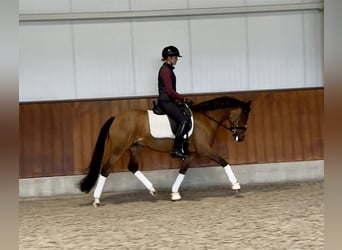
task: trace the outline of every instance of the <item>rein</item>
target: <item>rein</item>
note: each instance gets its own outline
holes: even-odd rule
[[[232,126],[228,127],[220,122],[211,117],[207,114],[203,112],[200,112],[203,114],[208,118],[216,123],[220,126],[231,132],[233,132],[233,131],[238,129],[241,130],[246,130],[246,128],[244,127],[236,126]]]
[[[211,120],[218,124],[220,126],[230,131],[231,132],[235,132],[233,131],[238,129],[242,130],[246,130],[246,128],[244,127],[236,126],[232,126],[228,127],[220,122],[216,120],[207,114],[203,112],[199,112],[209,118]]]

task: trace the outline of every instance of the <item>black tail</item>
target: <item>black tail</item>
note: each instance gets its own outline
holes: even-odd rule
[[[82,192],[89,193],[91,189],[92,189],[96,182],[100,171],[102,159],[104,151],[105,142],[107,138],[109,130],[113,121],[115,117],[111,117],[105,122],[100,131],[95,147],[91,161],[89,167],[88,174],[80,181],[79,186],[79,187]]]

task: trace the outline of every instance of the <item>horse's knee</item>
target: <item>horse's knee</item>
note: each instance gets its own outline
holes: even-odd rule
[[[134,174],[135,172],[139,170],[138,164],[136,163],[130,163],[128,166],[129,171]]]
[[[180,168],[179,173],[185,175],[187,171],[187,169],[181,169]]]
[[[179,173],[185,175],[189,167],[189,165],[187,164],[185,164],[181,166],[179,170]]]

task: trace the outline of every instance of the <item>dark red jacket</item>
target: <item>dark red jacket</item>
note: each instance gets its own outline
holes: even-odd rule
[[[184,101],[184,97],[176,91],[176,77],[173,71],[174,67],[168,63],[164,63],[161,67],[158,74],[158,87],[159,95],[158,100],[163,101],[168,101],[175,102],[176,100],[183,101]]]

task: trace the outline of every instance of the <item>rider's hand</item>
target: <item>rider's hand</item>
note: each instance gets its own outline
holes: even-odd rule
[[[185,98],[184,101],[184,103],[188,104],[187,105],[191,107],[191,105],[192,107],[194,103],[193,102],[193,101],[187,98]]]

